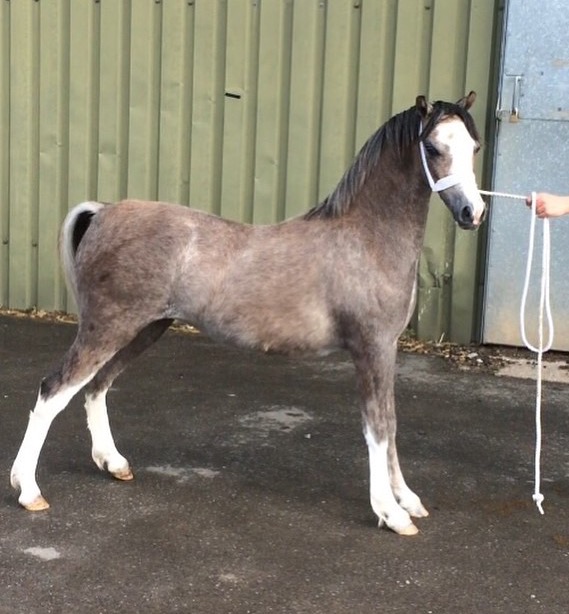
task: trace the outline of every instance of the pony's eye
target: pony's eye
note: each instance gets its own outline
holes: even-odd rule
[[[431,156],[435,157],[440,155],[440,153],[436,147],[431,143],[429,141],[425,141],[424,144],[425,149],[427,153]]]

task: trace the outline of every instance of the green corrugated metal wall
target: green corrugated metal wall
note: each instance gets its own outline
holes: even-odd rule
[[[0,194],[0,303],[15,308],[68,309],[66,294],[56,255],[58,230],[64,214],[73,204],[89,199],[113,201],[126,196],[180,202],[245,221],[267,224],[304,211],[331,190],[364,140],[391,115],[412,105],[419,92],[432,98],[456,99],[472,88],[480,94],[474,113],[480,129],[485,125],[497,0],[134,0],[3,0],[0,4]],[[421,335],[438,336],[443,329],[456,338],[470,336],[474,314],[478,241],[476,235],[456,231],[442,206],[433,205],[421,273],[421,288],[416,324]]]

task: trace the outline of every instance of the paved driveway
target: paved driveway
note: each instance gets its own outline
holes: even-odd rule
[[[39,483],[52,508],[34,515],[19,508],[7,479],[41,378],[74,337],[73,325],[0,317],[0,496],[0,612],[10,614],[82,613],[147,613],[238,614],[297,613],[334,614],[395,613],[413,614],[566,613],[569,609],[569,387],[546,383],[544,398],[544,455],[542,469],[546,516],[539,516],[532,501],[534,439],[533,382],[458,371],[438,358],[401,354],[397,383],[400,453],[407,482],[419,493],[432,515],[419,521],[420,535],[408,539],[377,528],[367,500],[367,454],[362,436],[352,367],[344,353],[321,360],[272,357],[217,346],[200,336],[171,332],[125,373],[108,396],[117,446],[132,462],[136,477],[131,483],[119,483],[99,472],[90,459],[89,438],[79,397],[53,424],[39,464]]]

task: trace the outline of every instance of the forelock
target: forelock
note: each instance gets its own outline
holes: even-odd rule
[[[438,123],[445,117],[450,117],[455,116],[462,120],[470,135],[476,142],[480,142],[480,137],[478,133],[473,119],[469,112],[461,106],[457,104],[441,101],[435,101],[433,105],[432,111],[429,116],[427,121],[423,128],[422,134],[423,138],[429,135]]]

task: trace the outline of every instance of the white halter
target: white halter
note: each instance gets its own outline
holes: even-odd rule
[[[419,146],[423,168],[430,187],[433,192],[439,192],[456,185],[461,182],[462,179],[460,175],[452,174],[439,179],[435,182],[429,169],[427,164],[425,148],[422,140],[419,140]],[[423,128],[422,123],[420,123],[419,130],[419,135],[421,135]]]

